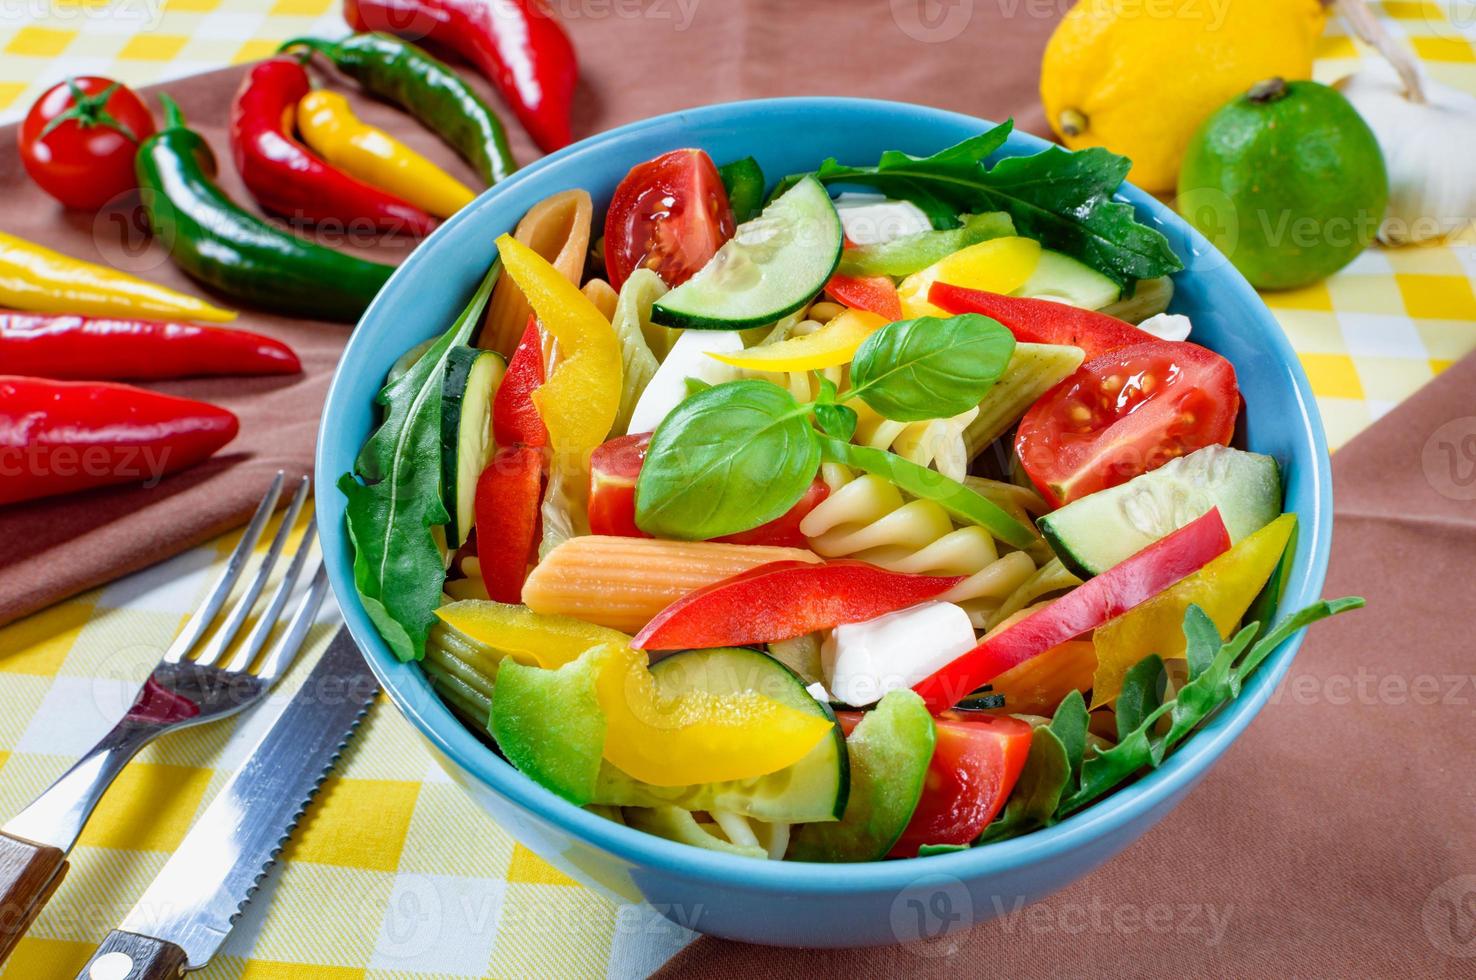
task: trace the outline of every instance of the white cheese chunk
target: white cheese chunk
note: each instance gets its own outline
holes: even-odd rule
[[[932,226],[925,212],[911,202],[886,199],[883,195],[843,193],[833,201],[846,236],[852,243],[859,245],[877,244],[920,232],[931,230]]]
[[[1162,340],[1171,341],[1185,341],[1189,336],[1192,328],[1190,319],[1186,316],[1178,314],[1159,313],[1137,324],[1140,329]]]
[[[631,433],[651,432],[687,395],[686,378],[695,378],[714,385],[738,379],[742,376],[740,369],[715,360],[708,353],[736,353],[744,348],[738,332],[714,330],[686,330],[676,341],[637,401],[627,431]]]
[[[859,623],[837,625],[822,643],[821,660],[830,690],[840,702],[858,707],[875,703],[887,692],[915,685],[975,646],[975,634],[966,611],[953,603],[935,601],[920,604]]]

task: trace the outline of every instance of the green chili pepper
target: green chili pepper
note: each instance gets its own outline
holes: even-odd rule
[[[357,259],[276,229],[233,203],[213,181],[215,160],[204,138],[186,126],[178,105],[167,96],[159,96],[166,113],[166,127],[145,141],[135,157],[141,197],[154,233],[183,271],[222,293],[260,307],[286,313],[352,322],[357,319],[393,272],[393,266]]]
[[[480,172],[490,186],[517,170],[501,120],[452,68],[416,46],[384,33],[356,34],[337,42],[313,38],[295,38],[280,45],[279,52],[301,47],[325,55],[338,68],[373,94],[399,105],[440,135]]]

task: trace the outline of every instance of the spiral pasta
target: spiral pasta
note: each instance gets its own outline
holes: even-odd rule
[[[964,432],[980,411],[976,406],[954,417],[911,422],[899,422],[886,419],[858,400],[850,403],[857,412],[858,420],[854,441],[859,444],[890,451],[920,466],[930,466],[951,479],[961,483],[966,475],[970,459],[964,440]]]
[[[919,574],[968,576],[940,599],[958,604],[966,610],[976,628],[981,628],[997,607],[1036,572],[1035,562],[1021,551],[1000,555],[993,537],[983,528],[972,526],[957,528],[939,504],[921,499],[906,501],[896,487],[877,476],[865,475],[833,487],[830,495],[805,517],[800,526],[813,551],[824,557],[855,557],[894,571]],[[838,475],[834,470],[824,475],[828,483]]]

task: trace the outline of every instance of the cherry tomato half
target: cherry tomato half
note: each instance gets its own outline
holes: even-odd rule
[[[1210,444],[1229,444],[1240,402],[1234,369],[1221,355],[1189,342],[1153,341],[1113,351],[1091,361],[1039,399],[1020,421],[1015,447],[1026,473],[1051,506],[1057,506],[1121,483]]]
[[[94,211],[136,186],[134,163],[137,146],[155,132],[155,123],[146,106],[132,90],[105,77],[83,76],[66,80],[46,91],[31,108],[22,125],[18,145],[25,170],[40,187],[67,207]]]
[[[604,250],[608,281],[617,290],[638,266],[655,270],[669,287],[676,287],[695,274],[734,233],[735,219],[718,171],[706,153],[698,149],[678,149],[634,167],[617,187],[606,217]]]
[[[1033,730],[1029,724],[1016,718],[988,716],[965,717],[953,712],[935,718],[936,743],[921,798],[906,829],[890,853],[894,857],[914,857],[922,844],[968,844],[977,838],[1002,808],[1019,777],[1029,753]]]

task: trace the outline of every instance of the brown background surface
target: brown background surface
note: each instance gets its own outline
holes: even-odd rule
[[[1039,17],[1013,5],[973,4],[965,27],[949,5],[894,3],[889,0],[751,0],[647,0],[599,5],[561,5],[580,15],[566,20],[581,59],[582,79],[576,102],[574,133],[579,138],[653,114],[725,100],[799,94],[855,95],[920,102],[998,119],[1014,114],[1024,127],[1042,131],[1035,89],[1036,65],[1055,16],[1052,5]],[[150,386],[224,405],[241,416],[241,435],[214,459],[152,487],[112,488],[0,509],[0,623],[179,552],[244,521],[278,468],[294,475],[310,472],[319,411],[348,326],[285,319],[244,310],[237,324],[290,342],[303,361],[304,375],[285,379],[197,379]],[[89,261],[103,261],[182,290],[201,292],[141,233],[130,201],[97,217],[66,212],[32,184],[20,167],[13,126],[0,130],[0,229]],[[224,129],[232,96],[244,69],[236,68],[164,85],[217,153],[222,186],[240,203],[251,203],[232,166]],[[430,133],[392,107],[372,102],[318,61],[317,83],[348,90],[361,117],[386,128],[476,188],[473,173]],[[537,155],[509,112],[503,112],[518,160],[527,163]],[[392,262],[414,243],[400,242],[363,247],[363,253]],[[1012,14],[1007,32],[999,24],[1007,9]],[[487,85],[465,73],[486,96]]]

